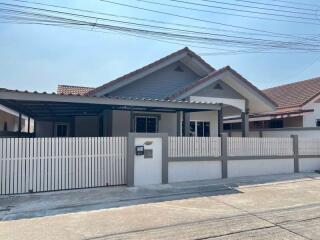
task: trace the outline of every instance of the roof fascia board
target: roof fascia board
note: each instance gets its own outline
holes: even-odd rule
[[[232,78],[233,80],[240,81],[245,84],[240,85],[243,86],[250,92],[266,104],[268,105],[275,110],[277,106],[274,104],[261,94],[262,92],[258,90],[258,91],[253,87],[248,84],[247,81],[244,81],[239,78],[233,71],[229,71],[229,69],[227,72],[228,76]]]
[[[212,72],[212,69],[202,63],[196,58],[193,55],[189,54],[188,53],[189,58],[185,58],[181,59],[181,62],[187,66],[193,71],[199,75],[204,77]]]
[[[270,106],[271,108],[276,109],[276,106],[258,92],[253,88],[249,85],[248,85],[246,81],[242,81],[238,76],[228,69],[224,71],[201,84],[191,89],[185,93],[179,96],[177,100],[185,99],[183,98],[189,97],[193,94],[205,88],[218,80],[220,80],[224,82],[223,77],[228,77],[235,81],[238,81],[243,86],[250,92],[261,100],[266,104]],[[241,95],[245,98],[246,98],[243,94],[239,93]],[[238,92],[238,91],[234,89],[234,90]]]
[[[129,84],[134,82],[135,81],[147,76],[169,65],[182,59],[188,55],[187,52],[182,52],[182,53],[155,66],[151,67],[151,68],[141,72],[142,73],[135,74],[135,75],[114,85],[100,91],[94,94],[96,96],[103,96],[116,90]]]
[[[95,104],[108,105],[121,106],[136,107],[159,108],[163,108],[185,110],[193,110],[216,111],[221,109],[221,106],[218,104],[196,103],[180,102],[156,101],[128,99],[120,99],[99,97],[77,96],[71,96],[59,95],[53,94],[55,95],[36,93],[14,92],[1,92],[0,99],[6,100],[27,101],[57,102],[87,104]]]
[[[209,80],[205,82],[194,87],[188,91],[177,97],[177,100],[181,100],[191,96],[195,93],[207,87],[213,83],[219,80],[224,81],[221,78],[222,74],[224,74],[225,73],[221,73],[216,76],[214,76]]]

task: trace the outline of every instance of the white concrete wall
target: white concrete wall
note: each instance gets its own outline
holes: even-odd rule
[[[300,171],[303,172],[309,172],[317,170],[320,170],[320,158],[301,158],[299,159],[299,163]]]
[[[314,129],[310,130],[277,130],[271,131],[273,130],[263,131],[263,137],[277,137],[281,138],[285,137],[289,137],[292,135],[298,135],[299,137],[314,138],[318,138],[320,135],[320,127],[319,130]],[[258,131],[250,131],[249,133],[249,137],[258,137],[260,136]],[[235,131],[231,133],[232,138],[233,137],[241,137],[241,132],[239,131]]]
[[[228,160],[228,177],[254,176],[265,175],[292,173],[294,172],[294,159],[264,159],[262,160]]]
[[[95,137],[99,136],[99,118],[96,116],[77,116],[79,117],[75,117],[75,137]]]
[[[157,184],[162,184],[162,138],[135,138],[135,146],[144,145],[145,149],[153,149],[153,158],[144,158],[144,156],[135,156],[134,161],[134,185],[137,186]],[[153,143],[150,145],[145,145],[146,140]]]
[[[300,137],[308,137],[306,138],[319,137],[320,135],[320,129],[319,127],[319,131],[315,130],[297,130],[279,131],[264,131],[263,133],[263,137],[289,137],[292,135],[297,135]]]
[[[221,162],[219,161],[191,161],[189,162],[186,161],[182,162],[169,162],[168,177],[168,179],[169,183],[187,181],[201,180],[218,179],[222,177],[221,174]]]
[[[311,103],[304,107],[304,109],[314,109],[314,112],[312,113],[307,114],[303,116],[303,127],[316,127],[316,120],[319,119],[320,119],[320,103]]]
[[[206,112],[199,112],[191,113],[190,116],[190,120],[197,121],[195,120],[202,121],[209,121],[210,123],[210,131],[211,137],[214,137],[218,136],[218,116],[217,112],[213,111],[208,111]]]

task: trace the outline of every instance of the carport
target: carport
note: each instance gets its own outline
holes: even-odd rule
[[[218,103],[211,103],[191,101],[179,101],[148,99],[128,98],[106,97],[99,97],[72,95],[58,95],[54,93],[44,93],[21,91],[17,91],[2,89],[0,92],[0,104],[19,112],[21,118],[22,114],[28,117],[28,126],[30,126],[30,119],[34,120],[35,130],[32,136],[38,136],[37,132],[40,128],[39,124],[49,121],[53,123],[65,122],[71,125],[69,136],[75,136],[75,126],[74,122],[76,117],[98,117],[97,123],[99,131],[97,136],[113,136],[112,131],[112,115],[114,111],[123,111],[130,112],[130,128],[127,132],[132,132],[135,130],[134,125],[134,113],[141,112],[151,114],[155,113],[162,114],[175,114],[175,122],[170,124],[176,125],[176,136],[189,136],[189,128],[185,128],[184,125],[188,126],[189,119],[188,114],[192,112],[215,111],[221,114],[222,105]],[[54,135],[54,123],[49,126],[43,125],[47,132],[50,127],[53,137]],[[223,119],[219,116],[219,133],[221,133],[223,124]],[[21,126],[19,130],[21,133]]]

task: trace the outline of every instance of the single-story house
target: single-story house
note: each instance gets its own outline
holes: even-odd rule
[[[217,70],[188,48],[184,48],[137,70],[95,88],[79,87],[60,85],[57,93],[42,93],[1,89],[0,94],[0,103],[12,109],[33,119],[35,124],[34,137],[64,137],[127,136],[128,132],[144,132],[148,133],[165,132],[172,136],[218,136],[223,130],[223,118],[237,115],[242,117],[242,135],[247,137],[249,132],[248,118],[249,114],[260,114],[275,111],[276,103],[269,97],[229,66]]]
[[[320,127],[320,77],[283,85],[263,90],[266,95],[275,102],[278,106],[276,110],[268,113],[258,114],[250,114],[249,118],[250,124],[250,129],[254,130],[257,129],[280,128],[301,128]],[[241,118],[230,118],[225,121],[224,130],[240,129],[241,122]]]

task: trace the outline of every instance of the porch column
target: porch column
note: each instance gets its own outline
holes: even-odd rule
[[[19,113],[18,124],[18,132],[21,133],[22,129],[22,115],[23,114]]]
[[[131,109],[130,112],[130,132],[134,132],[134,116],[133,109]]]
[[[29,116],[28,118],[28,120],[27,125],[28,123],[27,128],[27,132],[30,133],[30,120],[31,120]]]
[[[188,113],[184,111],[183,114],[183,136],[190,136],[190,113]]]
[[[221,137],[222,132],[223,134],[223,128],[224,130],[223,125],[223,109],[221,106],[221,110],[218,111],[218,136]]]
[[[181,116],[182,112],[180,111],[178,111],[177,114],[177,136],[181,136],[182,135],[181,128]]]
[[[242,125],[242,137],[248,137],[249,135],[249,116],[248,118],[249,113],[248,112],[250,111],[245,111],[247,112],[243,112],[241,113]]]

